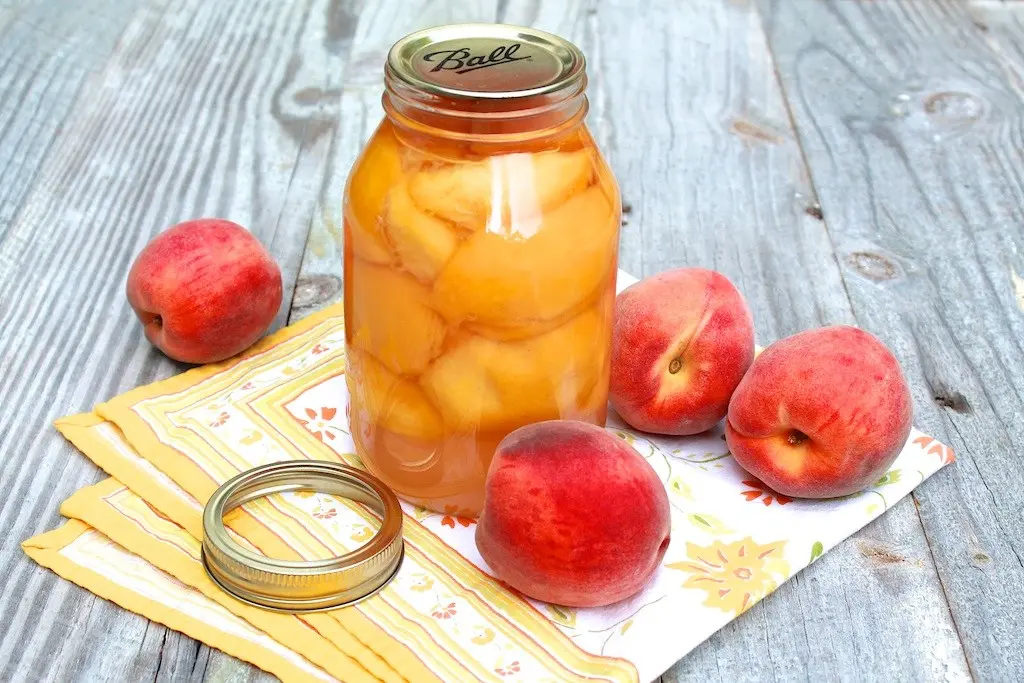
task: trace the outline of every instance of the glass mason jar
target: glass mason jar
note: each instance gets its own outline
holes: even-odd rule
[[[482,507],[485,475],[498,442],[517,427],[558,417],[603,424],[606,419],[610,344],[621,208],[617,185],[584,122],[587,107],[584,56],[573,44],[543,31],[502,25],[455,25],[420,31],[399,41],[390,51],[385,71],[384,118],[352,169],[344,200],[344,282],[350,423],[357,450],[366,468],[407,500],[438,511],[476,517]]]

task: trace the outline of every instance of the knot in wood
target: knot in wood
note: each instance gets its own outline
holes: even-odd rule
[[[328,275],[315,275],[301,279],[297,282],[293,302],[294,307],[299,308],[319,305],[328,301],[340,291],[341,285],[340,278]]]
[[[946,127],[958,127],[971,124],[981,118],[984,112],[984,107],[981,101],[973,95],[961,92],[939,92],[931,95],[925,99],[923,108],[933,123]]]
[[[986,569],[991,565],[992,559],[990,555],[985,552],[979,550],[972,553],[970,562],[973,567],[980,569]]]
[[[848,255],[846,260],[849,266],[865,277],[878,281],[884,281],[896,279],[900,273],[896,264],[888,258],[879,254],[860,251]]]
[[[935,402],[941,407],[950,409],[959,413],[972,413],[970,405],[964,395],[958,391],[942,391],[936,393],[934,397]]]

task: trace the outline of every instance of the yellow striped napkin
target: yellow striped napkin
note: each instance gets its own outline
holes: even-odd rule
[[[829,548],[870,521],[953,458],[947,447],[916,431],[889,473],[863,493],[836,501],[794,501],[772,493],[734,464],[718,431],[692,438],[661,439],[639,434],[614,424],[609,427],[645,456],[663,480],[673,505],[673,538],[661,570],[641,595],[607,608],[573,609],[527,600],[493,578],[472,543],[475,522],[456,513],[438,514],[404,504],[407,556],[399,576],[378,595],[350,608],[302,616],[269,613],[233,600],[209,582],[198,559],[202,504],[222,481],[256,465],[288,459],[320,459],[360,466],[347,429],[342,307],[329,308],[264,340],[239,357],[134,390],[101,405],[92,413],[58,420],[59,431],[114,478],[76,493],[61,509],[73,522],[25,543],[26,551],[41,564],[107,599],[251,662],[287,680],[400,681],[640,681],[654,678],[712,633],[757,602]],[[377,520],[361,506],[323,494],[299,492],[253,501],[225,518],[228,528],[258,553],[290,559],[326,557],[358,547],[371,536]]]

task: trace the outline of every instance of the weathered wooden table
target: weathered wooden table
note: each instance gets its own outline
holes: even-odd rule
[[[415,28],[448,22],[497,21],[537,25],[574,39],[590,57],[591,125],[618,175],[626,205],[620,265],[639,275],[691,263],[725,271],[749,298],[762,342],[825,323],[856,323],[878,334],[896,351],[913,385],[917,425],[955,447],[959,461],[707,642],[663,676],[665,681],[820,680],[1021,680],[1024,665],[1024,2],[944,0],[630,0],[428,2],[418,0],[0,0],[0,633],[0,680],[259,680],[263,673],[107,603],[32,564],[19,549],[20,540],[58,525],[58,503],[102,474],[51,429],[51,420],[181,369],[149,347],[124,298],[124,281],[131,260],[151,236],[179,219],[216,214],[248,225],[274,253],[285,273],[286,301],[278,326],[340,299],[339,203],[347,170],[379,117],[383,59],[391,42]]]

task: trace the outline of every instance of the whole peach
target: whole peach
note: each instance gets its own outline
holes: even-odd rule
[[[735,392],[729,407],[726,437],[733,456],[739,464],[777,492],[793,497],[814,498],[840,497],[861,490],[882,476],[899,454],[911,430],[912,404],[910,392],[896,358],[881,342],[867,332],[845,325],[808,330],[774,343],[759,355]]]
[[[659,566],[670,540],[670,515],[667,494],[654,469],[628,444],[600,427],[576,421],[556,420],[527,425],[511,433],[500,443],[488,471],[483,511],[476,532],[476,543],[482,557],[499,578],[526,595],[539,600],[567,606],[597,606],[615,603],[640,591]]]
[[[282,299],[282,280],[279,268],[265,248],[244,228],[229,221],[217,219],[200,219],[181,223],[156,236],[137,256],[127,279],[127,298],[143,325],[147,339],[172,359],[188,363],[208,363],[225,359],[251,346],[269,327],[279,310]]]
[[[614,409],[627,423],[639,430],[669,435],[690,435],[708,430],[726,416],[730,397],[754,358],[754,335],[752,319],[743,297],[724,275],[706,269],[680,268],[646,278],[622,291],[616,300],[611,359],[610,400]]]

